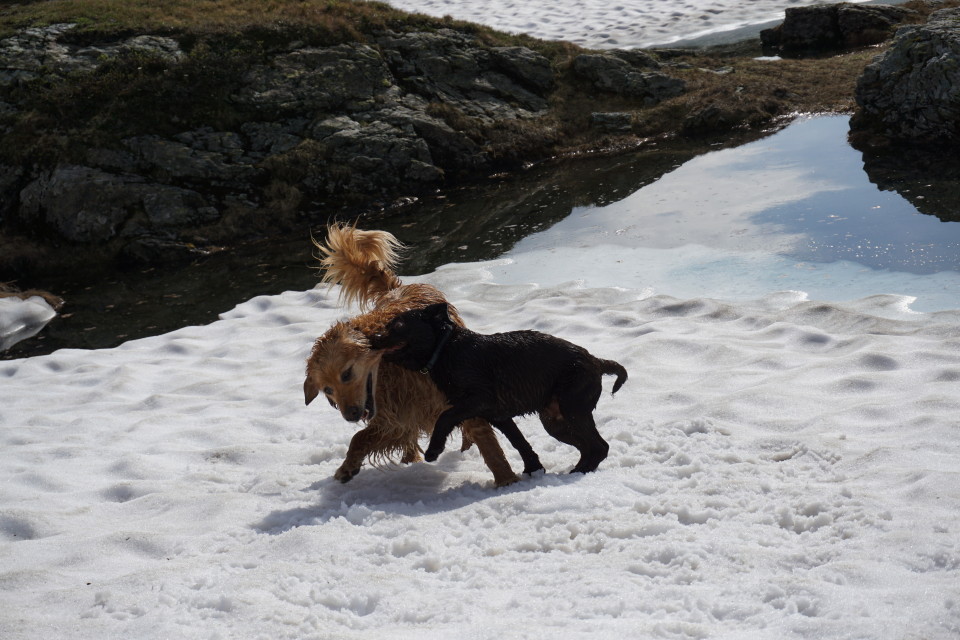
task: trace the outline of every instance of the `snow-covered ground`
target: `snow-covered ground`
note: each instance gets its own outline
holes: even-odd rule
[[[612,2],[607,0],[388,0],[388,4],[406,11],[418,12],[437,17],[450,16],[456,19],[480,23],[510,33],[525,33],[534,37],[551,40],[566,40],[589,48],[630,48],[669,44],[681,40],[701,38],[782,19],[786,8],[828,3],[812,0],[626,0]],[[893,0],[892,5],[904,0]],[[857,3],[869,0],[851,0]]]
[[[902,297],[878,296],[847,304],[811,302],[796,293],[774,293],[752,302],[646,297],[634,290],[494,284],[486,281],[497,264],[452,265],[422,279],[439,285],[480,332],[530,327],[562,335],[626,366],[632,377],[614,398],[605,393],[595,413],[612,452],[595,474],[568,475],[577,452],[551,438],[530,418],[520,423],[549,472],[498,490],[476,452],[446,452],[437,463],[363,472],[346,486],[331,480],[354,428],[326,405],[302,406],[302,366],[314,337],[343,315],[332,289],[253,298],[208,327],[193,327],[99,351],[70,350],[0,364],[0,632],[3,638],[576,638],[955,638],[960,631],[960,392],[960,312],[905,312]]]

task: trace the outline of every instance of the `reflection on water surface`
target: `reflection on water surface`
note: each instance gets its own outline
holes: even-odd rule
[[[825,263],[847,260],[870,268],[924,274],[960,269],[960,224],[943,222],[936,217],[919,213],[912,203],[896,192],[879,190],[864,172],[862,154],[846,144],[847,117],[832,116],[801,120],[773,136],[735,148],[702,155],[625,198],[605,206],[587,206],[574,209],[572,214],[546,231],[532,235],[514,247],[513,254],[537,249],[601,245],[664,249],[695,245],[721,250],[769,252],[798,260]]]

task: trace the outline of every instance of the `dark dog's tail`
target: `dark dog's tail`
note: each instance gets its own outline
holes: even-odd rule
[[[600,359],[601,371],[603,374],[610,375],[616,375],[617,377],[612,390],[612,394],[615,394],[627,380],[628,376],[627,372],[624,367],[617,362],[612,360],[606,360]]]

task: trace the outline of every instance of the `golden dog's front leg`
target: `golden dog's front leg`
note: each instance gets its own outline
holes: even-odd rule
[[[368,426],[353,434],[344,461],[334,474],[334,478],[342,483],[346,483],[359,473],[364,460],[373,450],[378,448],[380,444],[380,435],[375,428]]]
[[[464,421],[461,426],[465,442],[469,440],[475,443],[485,463],[494,475],[495,486],[500,487],[509,485],[519,480],[508,461],[493,429],[486,421],[474,418]]]
[[[415,445],[411,446],[407,446],[404,450],[404,453],[400,463],[404,464],[408,464],[420,462],[423,460],[420,448]]]

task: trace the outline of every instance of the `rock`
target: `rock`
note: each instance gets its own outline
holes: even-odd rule
[[[631,130],[633,123],[633,115],[625,112],[616,112],[600,113],[591,113],[590,121],[592,126],[605,131],[617,133],[627,132]]]
[[[776,50],[783,55],[792,56],[832,51],[882,42],[890,36],[895,26],[913,12],[903,7],[891,5],[859,5],[842,3],[838,4],[786,8],[784,22],[776,27],[761,31],[761,41],[764,48]]]
[[[118,123],[117,131],[131,131],[118,140],[97,123],[90,123],[93,143],[65,159],[52,144],[49,157],[33,166],[0,167],[0,221],[7,230],[16,228],[56,243],[92,244],[137,261],[194,253],[184,240],[200,225],[206,235],[224,241],[255,226],[254,233],[290,222],[304,203],[328,200],[336,206],[362,204],[433,188],[448,177],[480,171],[511,153],[512,136],[528,134],[508,121],[532,118],[547,112],[549,93],[556,84],[550,60],[524,46],[490,47],[472,34],[443,29],[427,33],[378,33],[370,44],[352,43],[326,47],[292,43],[280,49],[244,54],[241,71],[224,73],[223,84],[230,89],[221,114],[183,112],[179,117],[218,124],[213,126],[186,125],[176,118]],[[20,90],[17,84],[40,78],[64,83],[77,96],[87,73],[97,73],[100,64],[118,55],[144,55],[162,61],[134,80],[150,88],[161,86],[173,97],[196,89],[182,84],[196,69],[177,66],[210,64],[204,57],[187,59],[176,40],[149,33],[83,47],[66,37],[74,25],[64,24],[23,31],[0,42],[0,145],[13,136],[34,135],[19,119],[27,97],[42,93]],[[658,74],[641,75],[658,66],[655,59],[640,52],[620,52],[612,59],[637,76],[630,80],[648,96],[660,80]],[[52,125],[51,140],[75,136]],[[597,126],[618,127],[612,119]]]
[[[100,243],[120,235],[123,227],[138,214],[143,214],[145,227],[175,227],[190,226],[212,221],[218,217],[217,210],[209,206],[200,193],[165,185],[151,184],[139,177],[116,175],[88,167],[67,165],[58,167],[34,180],[21,191],[20,220],[26,226],[41,224],[49,227],[67,240],[79,243]]]
[[[153,35],[140,35],[128,39],[119,46],[119,50],[125,52],[135,52],[144,53],[171,63],[177,62],[183,59],[185,54],[181,49],[178,42],[172,38]]]
[[[686,135],[695,135],[718,131],[729,128],[737,122],[737,114],[729,112],[714,104],[710,104],[687,115],[681,123],[681,131]]]
[[[581,54],[574,59],[572,68],[577,75],[592,82],[593,86],[599,90],[627,97],[642,98],[647,105],[656,104],[665,99],[679,95],[686,89],[683,81],[658,72],[641,71],[620,57],[608,54]]]
[[[426,114],[423,110],[410,108],[402,105],[369,114],[369,118],[385,122],[416,135],[426,143],[431,157],[438,167],[443,167],[443,172],[465,172],[477,169],[489,160],[486,153],[472,140],[465,134],[455,130],[441,119]]]
[[[655,56],[641,50],[631,50],[615,49],[607,52],[607,53],[623,60],[632,66],[639,69],[651,69],[656,70],[661,68],[662,66]]]
[[[442,29],[435,33],[388,34],[378,39],[378,44],[399,85],[407,91],[420,96],[430,102],[438,102],[453,106],[469,116],[490,122],[500,119],[524,118],[545,111],[548,105],[543,92],[553,85],[553,75],[548,61],[538,54],[522,47],[484,49],[472,37],[447,29]]]
[[[162,228],[171,228],[190,227],[215,222],[219,217],[218,209],[208,205],[200,194],[194,191],[169,187],[155,187],[144,192],[142,197],[143,209],[151,227]]]
[[[250,151],[254,153],[265,154],[281,153],[294,148],[301,143],[308,123],[307,118],[296,118],[291,120],[276,122],[249,122],[241,125],[241,131],[249,141]]]
[[[126,179],[91,168],[76,166],[61,166],[39,177],[21,191],[20,219],[26,226],[45,224],[68,240],[76,242],[99,242],[115,237],[120,226],[131,216],[133,207],[142,207],[143,191],[143,181],[134,179]]]
[[[180,180],[219,184],[247,181],[257,176],[258,172],[252,165],[252,160],[245,159],[243,148],[237,135],[230,132],[194,131],[181,133],[176,140],[169,140],[156,135],[138,136],[124,140],[124,144],[131,153],[137,166],[163,181]]]
[[[177,41],[171,38],[152,35],[141,35],[100,47],[81,46],[60,42],[61,37],[77,26],[72,23],[62,23],[42,27],[25,29],[16,35],[0,41],[0,87],[10,86],[39,77],[41,72],[48,70],[61,75],[73,72],[94,70],[107,59],[134,52],[150,55],[169,62],[179,61],[185,56]]]
[[[866,67],[858,80],[855,95],[859,109],[852,122],[853,129],[866,130],[891,138],[920,143],[960,144],[960,9],[945,9],[933,13],[925,25],[909,26],[899,29],[888,51]]]
[[[342,118],[334,122],[326,121],[327,131],[334,126],[341,127],[329,135],[319,138],[325,151],[324,158],[327,163],[349,171],[336,171],[314,172],[305,181],[305,185],[313,190],[330,194],[345,192],[368,192],[377,193],[386,188],[397,186],[399,182],[429,183],[439,181],[443,176],[443,171],[434,165],[427,144],[413,132],[407,131],[384,122],[374,121],[364,126],[359,123],[351,123]]]
[[[313,47],[300,49],[275,57],[270,64],[256,66],[248,72],[243,88],[235,96],[240,104],[248,105],[272,116],[277,113],[301,115],[305,113],[327,112],[343,109],[354,111],[370,106],[393,85],[393,79],[380,54],[370,46],[359,44],[345,44],[332,47],[320,48]]]
[[[492,63],[509,77],[513,78],[522,85],[529,86],[536,90],[545,91],[553,88],[555,83],[554,74],[549,61],[541,55],[525,47],[497,47],[489,49]]]

